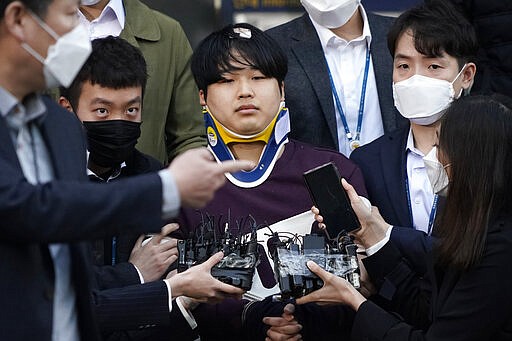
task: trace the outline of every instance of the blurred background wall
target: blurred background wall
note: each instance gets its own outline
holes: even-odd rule
[[[232,22],[248,22],[264,30],[294,18],[302,14],[303,10],[299,0],[140,0],[149,6],[166,14],[179,21],[184,29],[193,47],[197,46],[199,41],[212,31]],[[421,2],[421,0],[361,0],[366,10],[376,12],[381,14],[395,16],[405,9]]]

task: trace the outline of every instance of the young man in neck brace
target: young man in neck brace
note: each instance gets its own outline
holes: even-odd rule
[[[123,39],[110,36],[92,41],[92,53],[69,88],[61,88],[60,104],[70,111],[74,112],[83,124],[88,144],[88,174],[91,181],[106,183],[128,177],[160,170],[163,166],[158,160],[137,150],[135,146],[140,135],[142,101],[147,78],[146,63],[140,51]],[[194,334],[180,314],[180,308],[164,311],[170,300],[165,290],[158,295],[151,294],[150,286],[133,287],[130,291],[136,298],[152,307],[148,309],[144,304],[125,315],[105,309],[106,305],[102,302],[112,300],[120,293],[126,301],[129,296],[126,289],[111,289],[155,281],[163,278],[170,265],[177,259],[177,240],[165,237],[165,233],[171,232],[177,228],[176,224],[169,224],[162,232],[143,242],[144,235],[126,233],[94,242],[95,270],[100,289],[110,289],[97,292],[97,311],[104,338],[110,340],[141,340],[150,336],[156,341],[163,329],[167,335],[169,330],[161,327],[166,327],[172,315],[173,335],[179,335],[180,330]],[[139,331],[141,325],[147,330]],[[180,321],[184,323],[183,328],[179,326]]]
[[[388,35],[388,46],[391,54],[394,58],[393,69],[393,92],[395,105],[401,115],[409,120],[410,126],[385,135],[373,142],[356,150],[350,158],[358,164],[363,172],[371,204],[377,206],[386,221],[393,225],[404,226],[411,226],[430,235],[438,206],[439,196],[443,195],[444,184],[431,177],[436,174],[428,169],[432,163],[429,160],[435,157],[435,147],[440,120],[450,103],[469,92],[476,69],[474,59],[477,49],[476,35],[470,23],[446,1],[431,1],[404,12],[395,22]]]
[[[289,233],[309,234],[312,226],[310,211],[312,203],[302,175],[305,171],[329,162],[335,163],[342,176],[352,182],[365,195],[365,189],[361,173],[357,167],[343,155],[335,151],[315,147],[287,138],[290,131],[289,113],[285,103],[285,89],[284,80],[287,70],[287,58],[276,42],[267,34],[248,24],[238,24],[227,26],[205,38],[193,54],[192,61],[192,71],[198,86],[207,132],[209,147],[218,161],[235,159],[252,160],[257,166],[252,170],[225,175],[228,180],[204,210],[182,210],[179,221],[181,237],[187,238],[201,223],[203,217],[207,215],[218,221],[218,226],[226,226],[237,236],[239,227],[244,234],[250,232],[250,224],[236,225],[251,216],[257,224],[274,224],[289,218],[290,223],[285,230]],[[264,316],[281,316],[285,303],[271,301],[270,295],[280,293],[267,255],[260,252],[260,262],[256,271],[261,284],[258,288],[254,281],[250,293],[263,301],[253,302],[249,305],[247,300],[228,300],[214,306],[200,304],[193,312],[203,340],[263,340],[268,327],[261,322]],[[297,308],[295,315],[302,324],[305,338],[315,335],[315,326],[323,329],[322,335],[316,335],[317,340],[332,340],[334,335],[339,336],[340,324],[344,320],[345,312],[343,308],[322,308],[314,305]],[[259,232],[269,232],[266,228]]]

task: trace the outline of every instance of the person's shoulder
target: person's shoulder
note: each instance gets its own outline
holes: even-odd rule
[[[391,16],[387,16],[371,12],[367,12],[367,16],[370,23],[378,22],[383,23],[385,23],[391,25],[396,19],[396,18]]]
[[[267,33],[275,38],[277,37],[278,38],[284,35],[285,36],[289,35],[297,31],[297,27],[305,26],[304,25],[307,21],[307,14],[303,14],[303,15],[284,23],[269,29],[265,32]]]
[[[338,151],[322,147],[316,146],[303,142],[292,139],[290,139],[289,145],[287,148],[292,148],[297,157],[302,158],[306,158],[312,162],[319,165],[325,163],[329,162],[333,162],[338,165],[343,164],[344,167],[351,166],[356,166],[353,162],[344,155]]]
[[[159,171],[165,166],[159,161],[150,155],[141,152],[137,149],[134,149],[131,160],[130,159],[129,166],[138,174]]]
[[[58,120],[67,120],[74,123],[82,125],[75,114],[67,110],[61,106],[57,103],[56,103],[54,99],[48,95],[42,95],[41,98],[46,108],[47,115],[58,116]]]
[[[491,219],[491,222],[489,226],[488,233],[497,233],[495,232],[501,233],[505,232],[507,234],[512,238],[512,215],[510,211],[510,204],[508,204],[500,212],[496,214],[494,219]]]
[[[124,0],[124,3],[127,16],[127,21],[137,20],[143,23],[147,24],[152,21],[160,27],[166,30],[171,30],[171,32],[174,30],[182,30],[181,24],[173,18],[157,10],[152,8],[138,0]],[[164,30],[165,34],[169,34],[170,33]]]
[[[50,111],[59,113],[70,112],[66,110],[66,109],[59,105],[52,96],[54,94],[46,93],[40,95],[40,98],[43,102],[47,110]]]
[[[371,142],[360,147],[354,150],[351,155],[351,159],[358,159],[363,156],[371,154],[379,153],[390,145],[402,140],[407,136],[410,127],[402,127],[385,134]]]
[[[370,29],[372,33],[372,37],[375,36],[377,40],[381,40],[386,41],[388,31],[393,24],[395,22],[396,18],[373,13],[371,12],[367,12],[367,16]]]
[[[344,155],[335,150],[324,147],[313,145],[308,143],[293,139],[290,139],[290,143],[298,150],[300,150],[306,152],[311,152],[332,156],[339,155],[344,156]]]
[[[181,24],[175,19],[157,10],[153,9],[151,9],[152,14],[153,13],[155,21],[157,21],[159,25],[163,27],[168,28],[175,30],[183,30]]]

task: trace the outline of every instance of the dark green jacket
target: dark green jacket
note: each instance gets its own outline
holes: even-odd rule
[[[184,150],[200,146],[206,145],[204,124],[197,89],[190,68],[190,59],[192,50],[183,29],[177,21],[161,13],[151,9],[138,0],[124,0],[126,19],[125,26],[120,36],[141,50],[147,62],[149,76],[147,86],[145,91],[142,112],[142,132],[137,145],[137,149],[152,156],[165,163]]]

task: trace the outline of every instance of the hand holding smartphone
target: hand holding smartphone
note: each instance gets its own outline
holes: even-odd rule
[[[337,238],[341,232],[350,232],[360,228],[360,224],[358,218],[353,210],[349,199],[344,189],[341,184],[341,179],[337,167],[331,162],[305,172],[303,175],[311,197],[314,204],[320,211],[326,226],[327,234],[330,239]]]

